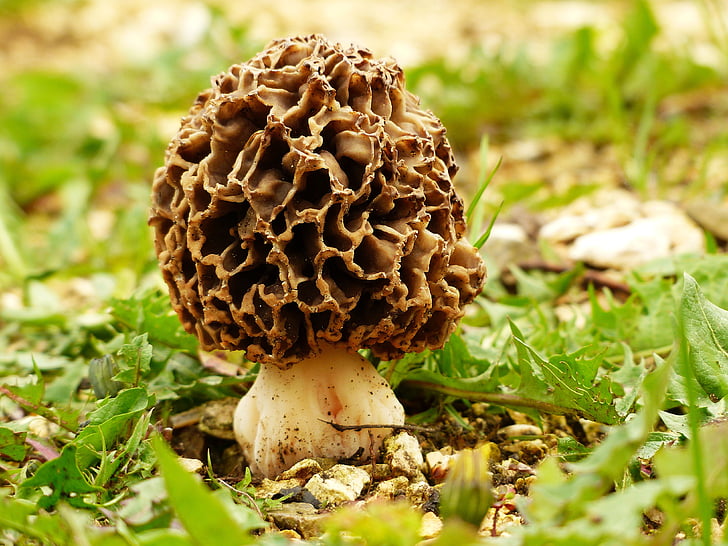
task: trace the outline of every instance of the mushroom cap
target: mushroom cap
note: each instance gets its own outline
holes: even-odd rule
[[[212,80],[213,87],[200,94],[166,150],[165,164],[155,172],[151,219],[161,271],[182,324],[208,349],[245,350],[248,360],[285,366],[319,353],[324,344],[371,350],[375,356],[387,360],[444,344],[485,280],[485,267],[475,248],[464,238],[463,206],[451,182],[457,168],[441,122],[430,112],[419,108],[419,99],[405,89],[403,71],[392,59],[375,59],[368,50],[331,43],[319,34],[274,41],[248,62],[235,65]]]

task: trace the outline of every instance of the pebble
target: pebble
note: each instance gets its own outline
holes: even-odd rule
[[[30,434],[39,438],[47,439],[51,437],[58,432],[60,428],[58,425],[43,417],[37,416],[33,416],[27,423],[27,429]]]
[[[419,481],[409,485],[406,491],[406,497],[409,502],[416,507],[423,509],[427,509],[432,504],[433,498],[439,499],[439,492],[425,481]]]
[[[399,434],[387,438],[384,443],[385,449],[385,460],[392,470],[393,476],[402,475],[410,478],[423,479],[422,470],[424,463],[424,458],[417,438],[406,432],[400,432]]]
[[[428,452],[425,457],[429,473],[430,478],[434,484],[443,482],[446,477],[453,458],[452,450],[450,448],[447,453],[442,450]]]
[[[653,260],[676,254],[691,253],[702,253],[704,241],[702,232],[684,217],[678,216],[659,216],[637,219],[625,226],[589,233],[577,238],[567,255],[571,260],[584,262],[596,267],[629,270],[643,265]]]
[[[273,498],[286,493],[282,492],[286,490],[291,490],[302,485],[303,481],[296,478],[273,480],[264,478],[256,488],[256,493],[258,497],[267,498]]]
[[[229,440],[235,440],[233,428],[233,413],[240,399],[228,397],[222,399],[206,402],[201,408],[200,420],[197,426],[201,431],[214,437]]]
[[[373,498],[382,498],[392,500],[406,495],[409,484],[408,478],[404,476],[399,476],[394,478],[380,482],[375,489],[373,493]]]
[[[439,517],[432,512],[425,512],[421,520],[419,533],[421,538],[426,539],[434,538],[439,535],[443,527],[443,522]]]
[[[713,234],[716,238],[724,241],[728,241],[728,200],[722,204],[706,200],[696,200],[686,204],[686,209],[691,218],[709,232]]]
[[[504,509],[496,511],[493,507],[487,513],[480,526],[478,533],[481,536],[491,537],[494,536],[509,535],[512,530],[523,525],[523,520],[517,512]]]
[[[303,459],[295,464],[291,467],[280,474],[278,480],[299,479],[304,481],[309,479],[314,475],[320,473],[323,469],[320,463],[314,459]]]
[[[299,535],[305,539],[314,538],[320,536],[321,530],[321,523],[328,515],[319,513],[310,503],[286,503],[268,509],[267,513],[275,525],[280,529],[287,529],[296,531]]]
[[[344,502],[356,500],[364,489],[371,481],[369,474],[365,470],[352,466],[339,464],[326,471],[315,475],[306,483],[305,488],[324,505],[336,505]]]
[[[204,464],[199,459],[191,458],[179,457],[178,461],[183,468],[187,471],[191,473],[197,473],[202,471]]]
[[[543,434],[543,432],[538,426],[527,424],[516,424],[503,427],[498,430],[498,435],[507,438],[534,436],[539,436]]]

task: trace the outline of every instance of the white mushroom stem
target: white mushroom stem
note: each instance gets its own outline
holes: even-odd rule
[[[321,354],[283,369],[273,365],[262,365],[258,376],[251,388],[238,404],[234,417],[234,432],[253,475],[273,477],[304,458],[321,457],[340,459],[360,456],[364,460],[379,449],[384,438],[391,432],[391,428],[369,428],[339,431],[329,423],[341,425],[400,425],[404,423],[404,411],[386,380],[379,375],[373,365],[358,354],[327,346]]]

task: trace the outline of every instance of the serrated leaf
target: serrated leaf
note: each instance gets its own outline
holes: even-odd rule
[[[185,332],[171,306],[168,295],[156,290],[148,290],[138,293],[125,300],[112,300],[112,315],[139,332],[148,332],[150,341],[154,343],[158,342],[171,348],[192,353],[197,351],[199,344],[195,337]]]
[[[586,348],[570,354],[555,355],[546,360],[519,336],[523,336],[512,322],[513,340],[516,347],[518,365],[520,369],[521,383],[516,391],[521,396],[543,401],[558,406],[573,409],[586,418],[606,424],[613,424],[621,421],[623,416],[618,414],[614,405],[614,397],[611,387],[611,382],[608,377],[597,378],[600,359],[587,356]]]
[[[620,397],[615,399],[615,409],[619,415],[624,416],[628,414],[632,409],[638,396],[640,388],[648,372],[647,367],[643,361],[638,363],[635,362],[631,348],[626,344],[622,344],[624,357],[621,365],[618,370],[611,373],[610,377],[613,382],[621,388],[622,392]]]
[[[702,388],[712,399],[724,398],[728,393],[728,312],[706,300],[694,278],[685,273],[683,291],[679,308],[679,328],[681,337],[686,344],[687,355],[695,377]]]
[[[520,507],[529,524],[514,530],[514,536],[522,538],[516,544],[604,544],[605,537],[624,532],[624,528],[610,519],[608,524],[601,525],[609,516],[602,510],[593,510],[594,503],[603,502],[607,507],[621,502],[628,518],[639,518],[645,508],[649,507],[664,490],[672,494],[676,487],[682,494],[685,482],[656,485],[657,491],[651,490],[643,498],[638,490],[629,487],[625,496],[616,496],[607,494],[624,475],[625,470],[637,451],[648,439],[658,411],[663,401],[671,368],[669,363],[658,360],[656,369],[646,377],[642,387],[643,408],[624,424],[613,427],[605,439],[584,460],[570,465],[568,475],[564,473],[555,457],[547,458],[538,466],[536,480],[531,489],[530,502]],[[639,525],[629,530],[639,534]],[[630,496],[632,491],[638,491],[635,497]]]
[[[235,507],[247,514],[244,525],[230,514],[230,506],[223,502],[200,482],[197,476],[186,471],[178,462],[175,455],[159,437],[154,437],[153,446],[158,459],[158,464],[165,482],[169,502],[175,511],[181,523],[197,545],[214,543],[221,546],[234,546],[254,543],[254,538],[250,531],[264,527],[265,523],[249,508],[239,505]]]

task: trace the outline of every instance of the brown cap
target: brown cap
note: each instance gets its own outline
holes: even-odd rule
[[[369,350],[386,360],[444,344],[463,313],[463,306],[475,299],[485,278],[485,268],[476,250],[464,238],[463,206],[450,180],[457,170],[442,124],[433,114],[420,108],[418,98],[404,89],[403,70],[390,59],[375,60],[369,51],[335,44],[318,35],[274,41],[247,63],[239,64],[213,79],[213,88],[201,93],[167,149],[165,164],[155,172],[151,218],[159,262],[175,308],[184,326],[208,349],[246,350],[250,360],[284,366],[318,353],[322,343]]]

